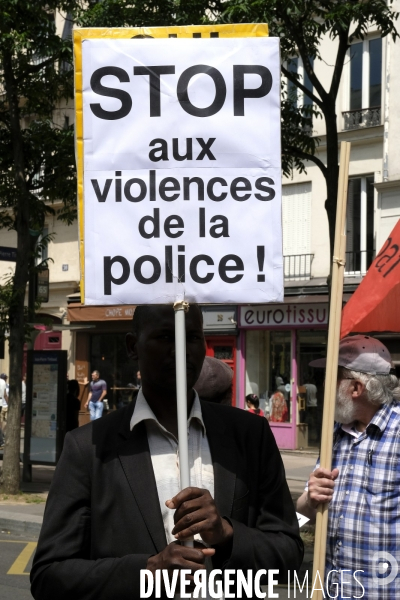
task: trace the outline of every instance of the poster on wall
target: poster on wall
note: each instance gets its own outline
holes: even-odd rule
[[[179,298],[203,303],[280,302],[283,297],[283,276],[281,206],[280,85],[279,39],[267,37],[267,26],[254,26],[249,37],[223,37],[223,27],[220,37],[185,37],[157,38],[153,29],[137,36],[137,30],[74,30],[76,81],[78,179],[83,302],[87,305],[175,302]]]
[[[28,453],[30,462],[55,464],[59,455],[65,424],[66,362],[66,351],[29,351],[28,368],[33,375],[27,379],[32,382],[27,392],[26,427],[25,431],[29,449]]]

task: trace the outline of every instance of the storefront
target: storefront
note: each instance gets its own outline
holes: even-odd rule
[[[225,306],[221,305],[200,306],[203,314],[203,325],[206,342],[206,354],[221,360],[231,367],[234,373],[233,382],[232,404],[237,406],[237,388],[236,384],[238,372],[238,342],[239,344],[237,321],[237,307],[230,305]]]
[[[107,383],[108,391],[107,398],[110,409],[116,408],[128,402],[133,388],[139,384],[138,366],[128,357],[125,344],[125,334],[131,330],[131,322],[135,309],[135,305],[113,306],[85,306],[73,301],[68,307],[68,319],[71,324],[81,328],[75,332],[75,378],[84,386],[91,378],[91,372],[96,369]],[[236,356],[238,337],[236,306],[207,305],[202,307],[204,327],[208,355],[224,360],[236,372]],[[236,398],[236,387],[234,383],[233,404]]]
[[[309,367],[309,362],[326,354],[328,313],[328,303],[287,303],[282,304],[258,306],[242,306],[239,310],[240,346],[240,359],[239,395],[240,399],[239,406],[243,408],[246,395],[251,393],[259,395],[260,406],[268,418],[279,448],[290,449],[319,446],[323,404],[323,371]]]
[[[83,409],[80,418],[80,425],[88,419],[88,412],[83,408],[89,390],[88,385],[93,370],[99,370],[101,378],[107,382],[107,402],[110,410],[121,406],[129,401],[133,388],[137,386],[137,379],[138,365],[128,358],[125,342],[126,333],[131,332],[131,322],[135,307],[134,305],[114,306],[86,306],[73,302],[68,305],[68,319],[71,325],[75,326],[74,337],[74,351],[75,377],[81,385],[81,405]]]

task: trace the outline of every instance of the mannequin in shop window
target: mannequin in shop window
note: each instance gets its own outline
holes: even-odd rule
[[[270,406],[270,413],[269,422],[286,422],[288,419],[288,411],[287,402],[284,390],[283,381],[281,377],[276,377],[276,390],[272,395],[269,402]]]

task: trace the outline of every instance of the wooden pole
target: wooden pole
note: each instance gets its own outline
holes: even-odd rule
[[[330,304],[327,358],[325,382],[323,419],[321,440],[320,463],[321,467],[331,470],[334,418],[334,414],[337,384],[338,355],[339,349],[344,274],[345,262],[346,239],[345,230],[349,163],[351,143],[342,141],[340,148],[340,163],[334,250],[334,255],[332,259],[332,280]],[[317,508],[313,568],[313,584],[315,588],[321,588],[320,580],[324,586],[325,557],[326,551],[328,516],[328,504],[320,504]],[[312,600],[321,600],[325,597],[321,589],[315,589]]]

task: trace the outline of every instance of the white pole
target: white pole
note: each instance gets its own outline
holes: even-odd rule
[[[190,486],[190,474],[188,450],[187,411],[187,383],[186,360],[186,342],[185,319],[185,314],[189,309],[189,304],[184,301],[180,301],[174,303],[175,319],[175,345],[176,367],[177,412],[180,474],[180,487],[183,489]],[[186,541],[183,545],[193,547],[193,541]]]

